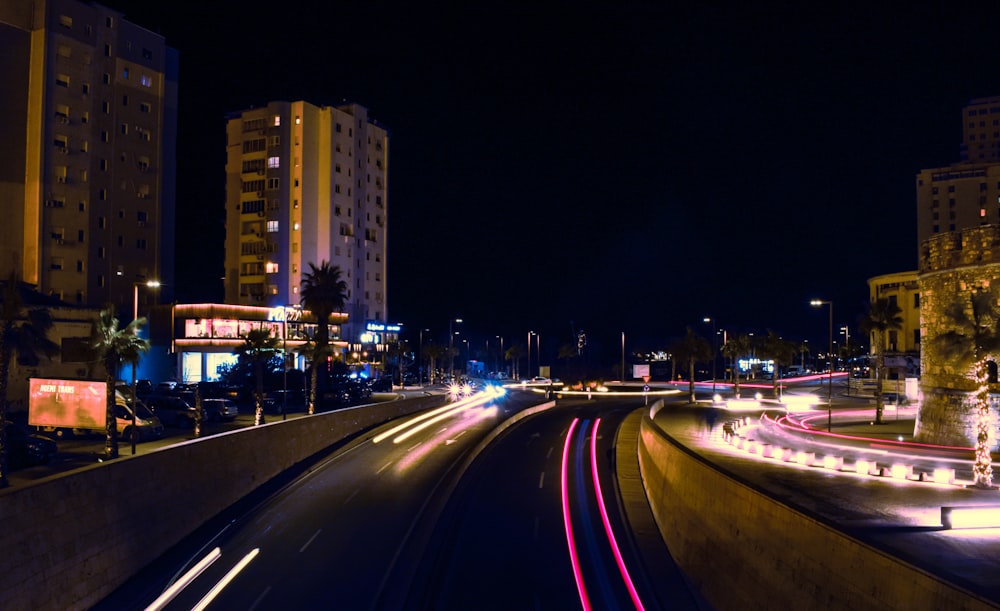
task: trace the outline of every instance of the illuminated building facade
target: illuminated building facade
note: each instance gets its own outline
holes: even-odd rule
[[[921,300],[917,271],[907,271],[876,276],[868,280],[870,300],[885,299],[897,306],[902,323],[900,329],[890,329],[883,331],[883,362],[885,369],[885,379],[892,380],[916,379],[920,376],[921,316],[920,310]],[[876,331],[871,331],[868,338],[870,353],[874,356]],[[914,385],[907,393],[907,398],[916,398],[918,388]]]
[[[316,320],[309,311],[291,307],[264,307],[224,304],[175,304],[154,306],[151,313],[151,338],[154,348],[149,356],[151,377],[155,379],[172,379],[184,383],[217,380],[219,367],[236,362],[235,350],[243,344],[248,331],[264,329],[280,340],[280,347],[288,356],[288,369],[306,370],[306,361],[297,351],[315,334]],[[340,340],[342,326],[347,320],[346,314],[331,315],[329,333],[331,343],[339,352],[347,348],[347,343]]]
[[[920,170],[916,178],[918,237],[918,245],[937,234],[1000,222],[1000,97],[972,99],[963,109],[963,137],[960,154],[961,161],[946,167]]]
[[[140,290],[143,307],[154,298],[171,299],[174,272],[175,160],[178,55],[161,36],[123,19],[123,14],[99,5],[68,0],[6,0],[0,4],[0,55],[3,59],[0,167],[0,270],[4,278],[13,270],[46,294],[74,304],[100,307],[110,302],[131,316],[135,283],[156,279],[164,284],[159,294]]]
[[[387,223],[388,131],[370,119],[365,108],[356,104],[319,107],[300,100],[296,102],[271,102],[264,107],[232,113],[227,120],[225,279],[226,303],[273,307],[300,303],[300,284],[310,265],[327,261],[340,269],[348,290],[346,308],[349,318],[342,331],[345,341],[360,342],[367,321],[387,321],[386,266]]]

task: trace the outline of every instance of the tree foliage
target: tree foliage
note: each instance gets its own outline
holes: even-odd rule
[[[54,356],[58,351],[58,346],[47,337],[53,324],[50,312],[43,308],[35,308],[25,311],[21,292],[22,286],[15,272],[11,273],[3,288],[2,297],[4,301],[0,305],[0,489],[9,485],[8,472],[6,428],[8,407],[7,393],[11,362],[15,355],[24,362],[37,362],[40,355],[48,357]]]
[[[123,363],[138,363],[142,355],[148,351],[150,346],[148,341],[138,336],[138,332],[146,322],[145,317],[133,320],[123,328],[119,326],[120,322],[115,313],[113,306],[109,305],[103,309],[92,326],[90,345],[96,359],[104,365],[107,386],[106,401],[106,428],[105,458],[110,459],[117,458],[119,454],[118,445],[117,422],[115,412],[115,387]]]
[[[861,317],[860,328],[871,337],[874,354],[873,372],[875,380],[876,424],[883,424],[884,403],[882,389],[886,347],[885,336],[888,331],[901,329],[903,325],[902,311],[896,303],[883,297],[870,301],[868,311]]]

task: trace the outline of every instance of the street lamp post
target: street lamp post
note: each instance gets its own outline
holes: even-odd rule
[[[530,379],[531,373],[531,338],[534,332],[530,330],[527,334],[527,375]]]
[[[423,333],[430,330],[421,328],[419,334],[418,354],[417,358],[418,366],[418,376],[419,386],[423,388],[423,374],[421,369],[422,365],[422,353]]]
[[[625,333],[623,330],[621,333],[621,375],[622,383],[624,384],[626,380],[625,367]]]
[[[833,372],[833,302],[826,300],[813,300],[809,303],[814,307],[825,305],[829,306],[829,343],[828,356],[829,366],[828,389],[828,432],[832,430],[832,394]]]
[[[505,367],[505,358],[503,346],[503,337],[498,335],[495,337],[500,340],[500,349],[499,358],[498,371],[501,370],[506,371]]]
[[[703,322],[707,323],[711,322],[712,326],[712,339],[711,343],[713,354],[712,372],[713,382],[712,391],[714,396],[716,389],[716,377],[717,373],[716,366],[717,359],[716,340],[716,326],[717,322],[715,318],[709,317],[704,317]]]
[[[131,388],[132,400],[131,429],[130,433],[131,439],[131,451],[132,455],[136,455],[137,431],[137,422],[138,400],[136,395],[137,377],[137,363],[133,362],[131,367],[132,371],[132,383]],[[138,304],[139,286],[142,285],[152,289],[160,288],[161,282],[154,280],[150,280],[145,282],[133,282],[134,295],[133,306],[133,321],[138,319]]]
[[[458,332],[453,331],[453,323],[463,323],[462,319],[456,318],[449,320],[449,350],[448,354],[449,358],[449,370],[450,376],[454,381],[454,356],[453,352],[454,348],[454,335],[458,333]]]

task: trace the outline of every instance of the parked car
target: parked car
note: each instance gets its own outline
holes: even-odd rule
[[[162,438],[163,434],[163,425],[157,416],[156,417],[140,399],[138,403],[134,430],[132,422],[132,405],[116,398],[116,404],[115,408],[116,424],[119,436],[121,440],[131,441],[133,433],[137,435],[136,441]]]
[[[123,440],[130,440],[134,430],[137,436],[136,441],[142,441],[152,439],[157,439],[163,436],[163,424],[140,399],[138,403],[134,429],[132,411],[133,401],[130,394],[130,387],[120,384],[115,391],[115,411],[116,425],[119,438]],[[39,428],[47,434],[59,438],[64,438],[74,436],[91,436],[104,434],[104,428],[92,429],[45,427]]]
[[[20,425],[7,420],[6,425],[7,458],[9,467],[13,469],[26,467],[49,463],[58,453],[56,442],[50,438],[43,435],[31,433]]]
[[[147,397],[147,405],[165,426],[180,428],[193,428],[196,417],[196,409],[181,397],[177,396],[161,394],[154,394]]]
[[[383,376],[371,381],[370,383],[370,387],[373,392],[391,392],[393,389],[392,379],[387,376]]]
[[[231,421],[235,419],[239,412],[237,405],[233,401],[226,399],[212,398],[202,399],[202,407],[206,421]]]

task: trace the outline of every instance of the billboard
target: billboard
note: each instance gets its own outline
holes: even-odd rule
[[[107,383],[94,381],[29,378],[29,387],[28,424],[35,426],[86,429],[104,429],[106,422],[106,403]]]

